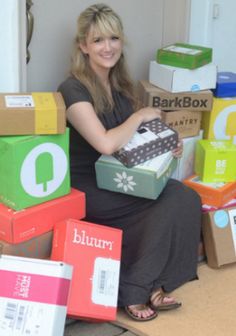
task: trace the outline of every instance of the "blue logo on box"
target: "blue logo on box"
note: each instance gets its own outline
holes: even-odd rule
[[[226,211],[223,210],[219,210],[215,212],[214,217],[215,225],[220,228],[224,228],[228,225],[229,221],[228,214]]]

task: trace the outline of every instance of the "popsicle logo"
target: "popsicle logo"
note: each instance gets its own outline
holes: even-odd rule
[[[214,127],[213,126],[214,135],[216,139],[226,140],[230,140],[231,139],[231,135],[226,133],[228,132],[225,130],[227,129],[227,125],[229,116],[235,117],[234,119],[236,122],[236,105],[230,105],[222,110],[217,116],[215,120]],[[233,137],[233,142],[236,143],[236,136]]]
[[[35,147],[28,153],[23,162],[20,173],[20,178],[22,186],[26,193],[34,197],[43,197],[47,196],[51,194],[58,189],[63,182],[68,170],[68,162],[67,157],[63,149],[59,146],[53,143],[45,143],[39,145]]]

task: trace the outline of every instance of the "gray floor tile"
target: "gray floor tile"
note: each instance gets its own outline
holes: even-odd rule
[[[67,321],[67,325],[65,328],[64,336],[118,336],[123,334],[123,333],[127,331],[117,326],[115,326],[109,323],[89,323],[82,321]],[[132,336],[132,334],[130,335],[125,335],[128,336]]]

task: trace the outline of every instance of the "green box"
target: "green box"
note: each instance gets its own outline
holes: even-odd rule
[[[103,155],[97,160],[95,164],[97,182],[98,188],[145,198],[152,199],[156,199],[162,191],[171,175],[172,175],[177,166],[177,159],[173,158],[171,152],[168,152],[131,168],[126,167],[118,160],[112,156],[107,156]]]
[[[183,43],[176,43],[157,50],[157,54],[156,59],[158,63],[172,66],[190,69],[195,69],[202,66],[212,62],[212,48],[210,48],[194,45]]]
[[[50,135],[16,136],[4,136],[0,137],[0,201],[9,207],[15,210],[20,210],[38,204],[54,199],[67,194],[70,192],[69,157],[68,151],[69,145],[69,132],[68,128],[64,134]]]
[[[196,144],[195,159],[195,165],[194,163],[195,172],[203,182],[211,183],[214,182],[231,182],[236,180],[236,146],[229,140],[208,140],[198,140]]]

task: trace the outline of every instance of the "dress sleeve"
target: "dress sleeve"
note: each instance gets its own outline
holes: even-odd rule
[[[78,80],[76,78],[70,77],[69,77],[58,87],[58,91],[61,92],[65,102],[66,108],[68,108],[73,104],[79,102],[89,102],[93,104],[93,101],[91,96],[89,92],[85,86]]]

